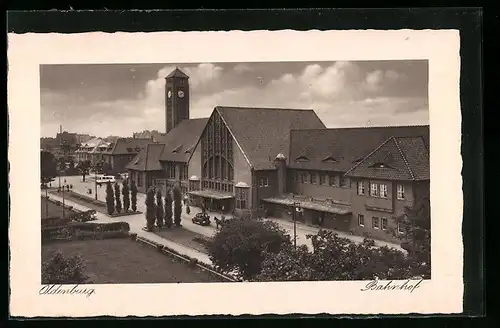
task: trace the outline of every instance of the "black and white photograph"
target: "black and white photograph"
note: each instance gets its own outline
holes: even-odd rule
[[[37,297],[59,302],[97,300],[105,293],[99,288],[160,286],[181,292],[182,287],[208,300],[218,291],[227,304],[246,287],[263,297],[266,288],[314,288],[318,290],[340,286],[348,294],[346,283],[355,283],[352,298],[366,296],[365,301],[396,296],[406,299],[433,292],[430,284],[440,279],[443,262],[436,262],[435,202],[434,180],[439,169],[430,168],[435,149],[443,149],[444,140],[435,139],[431,101],[431,59],[420,56],[385,59],[367,54],[366,58],[340,59],[264,60],[134,60],[126,56],[118,62],[66,61],[41,62],[37,65],[39,114],[31,118],[38,149],[29,158],[38,158],[38,180],[29,182],[35,190],[29,195],[40,200],[40,211],[31,228],[37,228],[39,256]],[[208,311],[205,305],[200,305],[199,312]],[[438,226],[442,233],[444,220]]]
[[[41,110],[42,284],[119,283],[338,280],[412,279],[412,285],[430,277],[430,239],[428,87],[428,61],[393,61],[160,64],[44,65],[40,66]],[[165,248],[166,256],[130,240],[130,233],[143,243]]]

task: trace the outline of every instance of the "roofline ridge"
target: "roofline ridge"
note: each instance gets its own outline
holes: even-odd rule
[[[404,154],[402,150],[399,146],[398,142],[396,141],[395,137],[392,137],[397,148],[401,155],[406,166],[409,171],[413,181],[415,181],[415,176],[409,165],[405,155]]]
[[[386,126],[363,126],[351,127],[347,127],[327,128],[329,127],[324,128],[320,128],[302,129],[292,129],[289,131],[322,131],[327,130],[325,131],[339,130],[358,129],[362,129],[383,128],[395,128],[416,127],[430,127],[430,125],[398,125],[390,126],[384,125]]]
[[[383,146],[389,142],[393,137],[391,137],[389,138],[378,146],[361,160],[348,170],[346,172],[344,175],[344,176],[350,173],[351,172],[361,164],[369,157],[377,151]]]
[[[261,107],[241,106],[230,106],[218,105],[214,107],[216,108],[220,108],[237,109],[252,109],[271,110],[280,110],[299,111],[314,111],[314,109],[310,108],[295,108],[275,107]]]

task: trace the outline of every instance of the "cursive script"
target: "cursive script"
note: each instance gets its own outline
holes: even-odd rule
[[[87,288],[79,287],[79,285],[73,285],[75,286],[67,285],[58,285],[52,284],[54,285],[45,285],[39,290],[39,295],[63,295],[61,294],[70,295],[86,295],[86,297],[89,297],[96,292],[93,288]]]
[[[416,289],[419,288],[421,283],[424,279],[414,280],[409,279],[404,282],[399,281],[395,282],[392,280],[388,281],[384,281],[374,280],[367,283],[365,287],[360,290],[364,291],[393,290],[405,290],[411,293]]]

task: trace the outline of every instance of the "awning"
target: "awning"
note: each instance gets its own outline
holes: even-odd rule
[[[225,192],[221,192],[213,190],[197,190],[195,191],[189,191],[188,193],[191,195],[199,196],[207,198],[222,200],[223,199],[229,199],[234,198],[234,195],[230,193]]]
[[[352,213],[349,207],[345,206],[332,204],[328,204],[321,202],[296,199],[297,198],[280,197],[268,198],[262,199],[262,201],[275,204],[287,206],[292,206],[297,202],[301,208],[330,213],[341,215],[344,215]]]

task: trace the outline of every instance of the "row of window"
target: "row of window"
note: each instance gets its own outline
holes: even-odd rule
[[[375,197],[387,198],[388,192],[387,184],[379,183],[369,183],[370,189],[370,196]],[[397,199],[400,200],[404,200],[405,198],[404,189],[404,185],[400,184],[397,184]],[[363,181],[359,181],[358,183],[357,181],[357,191],[358,195],[365,195],[365,184]]]
[[[371,228],[376,229],[387,230],[388,228],[388,219],[384,217],[372,217]],[[365,227],[365,219],[364,215],[360,214],[358,214],[358,225],[361,227]],[[397,232],[399,233],[403,233],[403,228],[399,222],[397,225]]]
[[[248,196],[248,188],[236,188],[235,197],[235,204],[237,209],[245,209],[247,208]]]
[[[216,180],[203,180],[203,189],[208,189],[217,191],[233,193],[233,184],[231,183],[218,181]]]
[[[323,173],[319,173],[319,185],[323,185],[350,188],[350,182],[349,178],[339,175]],[[312,184],[318,184],[318,174],[305,171],[299,172],[301,171],[294,171],[294,181],[299,183]]]
[[[267,177],[261,177],[259,180],[259,187],[268,187],[269,185],[269,181]]]
[[[175,163],[167,163],[166,166],[167,179],[177,179],[176,174],[176,170],[177,164]],[[187,180],[188,178],[188,166],[187,164],[183,164],[179,166],[179,179],[182,180]]]

